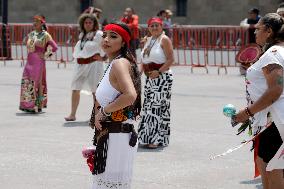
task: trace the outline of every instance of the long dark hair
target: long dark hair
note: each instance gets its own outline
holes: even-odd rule
[[[266,43],[264,46],[264,51],[268,50],[269,48],[279,42],[284,41],[284,20],[281,16],[276,13],[269,13],[260,19],[260,20],[266,28],[266,29],[271,28],[272,32],[273,32],[271,36],[267,39]]]
[[[137,94],[137,97],[134,103],[131,108],[132,110],[133,108],[135,117],[139,116],[141,111],[141,80],[140,73],[138,68],[136,59],[135,58],[129,49],[129,48],[126,44],[121,48],[120,53],[120,55],[124,58],[125,58],[130,61],[131,67],[131,74],[130,74]],[[114,24],[119,26],[126,30],[131,37],[131,32],[129,28],[125,23],[119,22],[114,22],[110,24]]]

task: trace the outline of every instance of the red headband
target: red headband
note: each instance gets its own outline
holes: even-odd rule
[[[35,19],[41,21],[41,23],[45,23],[46,22],[44,17],[37,15],[33,17]]]
[[[154,17],[150,18],[147,22],[148,26],[149,26],[153,23],[158,23],[162,25],[163,23],[162,19],[157,17]]]
[[[120,35],[122,37],[123,41],[125,41],[128,47],[129,47],[130,37],[129,33],[123,28],[121,26],[114,24],[109,24],[104,27],[104,31],[113,31]]]

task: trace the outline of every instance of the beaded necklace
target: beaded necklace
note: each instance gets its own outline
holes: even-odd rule
[[[143,56],[144,58],[147,54],[147,57],[149,57],[152,47],[153,47],[157,40],[161,35],[160,34],[157,38],[153,39],[153,36],[150,41],[150,42],[146,48],[144,49]]]

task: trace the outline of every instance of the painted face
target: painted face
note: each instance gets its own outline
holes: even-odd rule
[[[262,22],[261,19],[255,26],[256,30],[255,31],[256,43],[262,46],[267,42],[267,40],[272,33],[271,29],[266,27]]]
[[[125,43],[122,38],[119,34],[113,31],[109,30],[103,32],[103,39],[101,44],[102,48],[104,51],[108,56],[114,54],[116,54],[121,48]]]
[[[94,27],[94,23],[90,18],[86,18],[84,22],[84,28],[86,32],[88,32],[92,31]]]
[[[42,28],[42,24],[41,21],[37,19],[33,19],[33,25],[34,29],[39,30],[43,29]]]
[[[152,36],[160,35],[162,33],[163,29],[161,24],[159,23],[154,22],[150,24],[148,28]]]

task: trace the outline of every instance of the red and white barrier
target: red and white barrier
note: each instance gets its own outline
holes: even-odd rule
[[[207,73],[208,71],[207,67],[210,66],[218,67],[218,73],[220,68],[225,68],[225,72],[227,67],[234,67],[238,66],[235,60],[235,56],[240,48],[248,43],[248,31],[238,26],[193,26],[177,26],[169,29],[168,32],[173,43],[176,65],[191,66],[191,71],[197,67],[205,68]],[[50,60],[62,63],[66,66],[66,63],[73,61],[72,52],[75,45],[78,39],[79,32],[78,25],[72,24],[48,24],[48,31],[59,46],[59,48],[54,56]],[[32,31],[32,24],[10,24],[7,28],[6,32],[9,37],[7,44],[11,51],[10,58],[24,62],[25,62],[27,55],[27,50],[25,45],[28,33]],[[148,33],[146,27],[140,27],[140,40]],[[0,24],[0,35],[2,40],[2,27]],[[3,49],[0,44],[0,51],[3,51]]]

